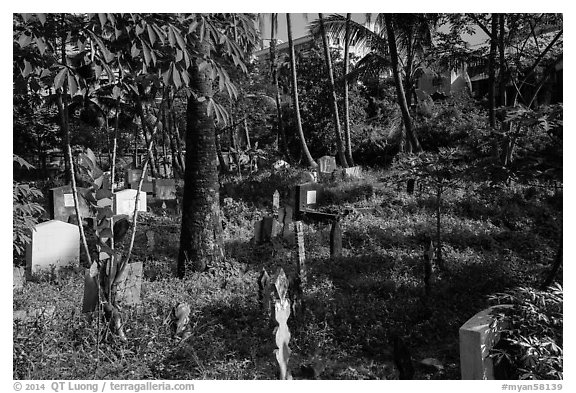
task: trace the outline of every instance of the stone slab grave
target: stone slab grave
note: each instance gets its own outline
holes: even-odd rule
[[[13,289],[15,290],[22,289],[25,282],[25,270],[23,267],[19,267],[13,266]]]
[[[59,220],[64,222],[68,222],[71,216],[76,214],[71,184],[59,187],[53,188],[49,190],[49,215],[51,219]],[[82,195],[83,192],[88,191],[84,188],[77,188],[78,194],[78,200],[80,213],[82,217],[91,217],[93,216],[86,201]]]
[[[300,184],[295,187],[295,196],[296,214],[302,213],[316,208],[318,203],[321,199],[323,195],[323,189],[321,185],[317,183],[303,183],[305,184]]]
[[[271,217],[264,217],[263,219],[256,222],[254,226],[254,240],[256,244],[268,242],[273,238],[277,236],[281,233],[281,226],[279,222],[275,218]]]
[[[489,352],[499,340],[501,331],[504,327],[501,323],[491,327],[495,320],[495,316],[489,315],[498,307],[511,307],[508,305],[502,305],[488,308],[476,314],[460,327],[459,332],[460,357],[461,379],[466,380],[494,380],[494,371],[492,359],[489,356]]]
[[[164,200],[176,200],[176,184],[174,179],[154,179],[153,183],[154,185],[154,194],[157,199]]]
[[[57,220],[51,220],[36,225],[31,232],[31,242],[27,245],[26,252],[26,272],[28,276],[45,271],[50,272],[52,268],[58,268],[68,266],[78,265],[80,254],[80,234],[77,226]]]
[[[113,211],[115,215],[123,214],[127,215],[131,219],[133,216],[134,210],[136,203],[137,190],[131,189],[126,189],[117,192],[114,194],[113,203]],[[146,212],[147,210],[146,192],[140,190],[140,194],[138,202],[138,212]]]
[[[319,169],[319,176],[321,180],[330,179],[333,171],[337,169],[336,161],[335,157],[331,156],[324,156],[318,159]]]

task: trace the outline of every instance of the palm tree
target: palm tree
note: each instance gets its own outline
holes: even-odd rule
[[[302,150],[307,159],[308,166],[315,168],[318,166],[312,157],[307,146],[302,127],[298,98],[297,85],[297,76],[295,54],[292,35],[291,18],[290,13],[286,13],[287,29],[289,44],[290,61],[291,67],[292,89],[292,95],[294,108],[296,115],[296,120],[299,138],[300,138]]]
[[[335,85],[329,46],[327,37],[323,21],[323,14],[319,12],[319,19],[320,31],[322,38],[327,69],[331,90],[331,106],[336,136],[337,152],[339,160],[342,166],[346,168],[349,167],[344,153],[344,149],[341,134],[341,129],[339,117]]]
[[[354,162],[352,154],[350,131],[349,104],[349,82],[347,76],[349,72],[349,49],[351,38],[350,29],[351,13],[346,13],[346,22],[344,44],[344,54],[343,58],[344,66],[344,125],[345,147],[346,158],[350,166],[354,166]]]

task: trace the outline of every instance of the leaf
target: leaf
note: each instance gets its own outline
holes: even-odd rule
[[[78,90],[78,85],[76,79],[76,77],[70,73],[68,73],[68,85],[71,96],[77,95],[76,94]]]
[[[174,30],[175,36],[176,34],[176,39],[180,47],[184,52],[186,49],[186,44],[185,40],[182,36],[178,30]]]
[[[150,24],[148,24],[147,27],[148,34],[151,46],[153,46],[156,41],[156,34]]]
[[[119,86],[114,86],[113,90],[112,91],[112,96],[114,99],[118,99],[121,95],[122,90],[121,89]]]
[[[100,238],[101,239],[107,239],[112,238],[112,232],[110,228],[103,228],[103,229],[99,231],[98,235]]]
[[[98,17],[102,28],[103,27],[104,27],[107,21],[107,18],[106,13],[98,13]]]
[[[26,60],[24,60],[25,67],[21,74],[25,79],[31,72],[32,74],[33,69],[32,65]]]
[[[110,190],[106,189],[98,189],[95,195],[97,200],[100,200],[106,198],[113,198],[113,194]]]
[[[93,262],[91,266],[89,271],[90,275],[92,278],[97,276],[99,272],[98,264],[95,262]]]
[[[24,33],[22,34],[21,34],[18,40],[19,45],[23,48],[29,45],[32,41],[32,37]]]
[[[94,68],[95,70],[95,75],[97,80],[100,79],[101,73],[102,75],[103,67],[101,65],[97,64],[96,64]]]
[[[172,67],[174,68],[173,73],[173,77],[174,85],[177,87],[175,88],[180,88],[182,85],[182,80],[180,76],[180,73],[173,64]]]
[[[146,65],[150,65],[151,59],[150,49],[149,48],[146,43],[142,41],[142,47],[144,55]]]
[[[171,26],[169,26],[168,31],[168,39],[171,47],[174,47],[176,44],[176,39],[174,31],[174,28]]]
[[[131,50],[131,54],[132,58],[137,58],[140,53],[140,48],[139,50],[135,43],[132,46]]]
[[[61,88],[63,85],[68,73],[68,69],[65,67],[64,66],[56,76],[55,75],[54,82],[54,88],[57,89]]]
[[[172,66],[169,66],[167,70],[163,74],[163,81],[165,85],[168,85],[171,78],[172,72]]]
[[[46,42],[44,38],[45,37],[37,37],[35,38],[36,44],[42,56],[45,54],[47,46]]]

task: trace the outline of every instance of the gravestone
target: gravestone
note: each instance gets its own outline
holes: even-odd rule
[[[322,173],[330,173],[330,174],[337,168],[336,161],[335,157],[331,156],[324,156],[319,159],[318,158],[319,170]]]
[[[52,268],[57,268],[79,264],[80,248],[80,234],[77,226],[57,220],[52,220],[36,225],[30,234],[31,240],[26,249],[26,272],[29,276],[44,271],[51,271]]]
[[[151,181],[143,181],[141,189],[141,191],[145,192],[149,194],[153,194],[154,192],[154,183]],[[139,182],[137,181],[129,184],[130,188],[130,189],[137,190],[138,188]]]
[[[307,278],[306,274],[305,257],[305,253],[304,234],[303,225],[301,221],[297,221],[295,224],[295,228],[297,248],[297,270],[300,280],[303,285],[306,283]]]
[[[511,307],[507,305],[488,308],[476,314],[460,327],[459,332],[460,358],[461,378],[464,380],[490,380],[494,379],[493,361],[489,356],[490,351],[498,341],[500,337],[500,332],[505,327],[501,324],[493,325],[495,321],[495,317],[489,314],[497,307]]]
[[[67,185],[65,186],[53,188],[49,190],[49,215],[51,219],[59,220],[64,222],[68,222],[71,215],[76,215],[72,190],[72,185]],[[87,203],[82,194],[88,190],[84,188],[77,188],[78,193],[77,194],[80,213],[82,217],[91,217],[92,214]]]
[[[261,273],[258,279],[258,298],[260,305],[261,310],[263,311],[266,319],[270,317],[271,307],[271,296],[270,298],[271,290],[270,284],[271,282],[270,277],[265,269],[263,268]]]
[[[361,168],[360,166],[353,166],[355,167],[344,168],[344,175],[347,179],[348,178],[358,179],[362,177],[361,174],[362,173]]]
[[[259,220],[254,223],[254,240],[255,244],[259,244],[261,242],[262,236],[262,220]]]
[[[339,221],[333,221],[330,234],[330,257],[340,257],[342,254],[342,234],[341,227]]]
[[[273,208],[273,213],[276,214],[277,214],[280,206],[280,194],[278,190],[275,190],[274,194],[273,195],[273,200],[272,204]]]
[[[407,184],[407,193],[411,195],[413,194],[415,188],[415,184],[416,180],[414,179],[408,179]]]
[[[134,262],[127,265],[124,273],[124,277],[118,284],[116,299],[122,306],[135,305],[141,303],[141,291],[143,275],[143,266],[142,262]]]
[[[166,200],[172,200],[176,199],[176,184],[174,179],[155,179],[153,183],[154,183],[154,194],[157,199]]]
[[[275,290],[275,318],[278,325],[274,330],[275,342],[277,347],[274,351],[279,367],[279,376],[281,380],[288,380],[293,379],[288,368],[288,364],[291,351],[289,347],[289,343],[291,336],[287,323],[291,311],[290,302],[288,298],[288,280],[282,268],[278,271],[274,284]]]
[[[296,214],[302,213],[308,210],[314,210],[321,199],[323,195],[322,194],[323,189],[321,185],[317,183],[306,183],[295,186],[296,194]]]
[[[13,290],[22,289],[25,281],[25,270],[23,267],[19,267],[13,266]]]
[[[139,182],[142,172],[142,169],[138,169],[128,168],[125,172],[125,183],[128,184],[135,183]],[[149,173],[147,168],[146,174],[144,180],[146,182],[152,182],[152,178]]]
[[[136,200],[137,190],[130,189],[126,189],[114,193],[113,204],[113,211],[115,215],[123,214],[127,215],[131,219],[134,213],[134,209],[136,205]],[[147,210],[146,194],[144,191],[140,191],[140,195],[138,199],[138,212],[146,212]]]

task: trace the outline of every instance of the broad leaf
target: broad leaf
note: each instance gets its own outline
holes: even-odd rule
[[[66,80],[68,73],[68,69],[64,66],[58,73],[54,79],[54,88],[57,89],[61,88],[63,85],[65,80]]]

